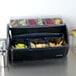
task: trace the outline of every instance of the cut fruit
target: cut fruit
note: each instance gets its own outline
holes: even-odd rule
[[[18,21],[16,20],[11,20],[10,25],[14,26],[18,26]]]
[[[66,45],[66,41],[64,39],[58,38],[51,38],[50,37],[49,42],[50,47],[59,46],[65,46]]]
[[[15,48],[27,48],[27,45],[25,44],[19,43],[15,45]]]
[[[58,18],[54,20],[54,23],[57,25],[62,23],[62,20]]]
[[[36,21],[34,20],[29,20],[29,24],[32,25],[36,25]]]
[[[26,20],[19,20],[19,25],[24,26],[26,25]]]
[[[37,22],[38,25],[43,25],[43,20],[42,19],[38,19]]]
[[[32,48],[36,48],[35,44],[34,43],[30,43],[31,47]]]
[[[49,19],[46,19],[46,24],[53,24],[53,20]]]
[[[36,48],[42,48],[42,44],[36,44]]]
[[[54,47],[55,45],[55,43],[50,43],[52,42],[49,43],[50,47]]]
[[[40,44],[36,44],[36,48],[43,48],[47,47],[47,44],[38,43]]]

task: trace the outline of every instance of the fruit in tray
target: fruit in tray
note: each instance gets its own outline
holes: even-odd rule
[[[51,42],[49,43],[50,47],[54,47],[55,45],[56,44]]]
[[[42,19],[38,19],[37,22],[38,25],[43,25],[43,20]]]
[[[48,46],[48,44],[42,44],[43,49],[44,48]]]
[[[57,25],[62,23],[62,20],[58,18],[57,17],[54,21],[55,24]]]
[[[46,24],[53,24],[53,20],[49,19],[46,19]]]
[[[33,48],[44,48],[48,46],[48,45],[44,43],[40,43],[34,44],[36,43],[30,43],[32,49]]]
[[[36,44],[36,48],[42,48],[42,44]]]
[[[67,45],[65,44],[67,43],[63,40],[62,40],[58,43],[56,42],[52,43],[54,42],[49,42],[50,47],[61,46]]]
[[[16,20],[11,20],[10,25],[14,26],[18,26],[18,21]]]
[[[26,25],[26,20],[19,20],[19,25],[24,26]]]
[[[34,20],[29,20],[29,24],[32,25],[36,25],[36,21]]]
[[[30,42],[31,48],[36,48],[35,44],[31,42],[31,44]]]
[[[38,43],[40,44],[36,44],[36,48],[44,48],[48,45],[44,44]]]
[[[15,48],[27,48],[27,45],[22,43],[19,43],[15,45]]]
[[[32,39],[30,44],[31,46],[31,48],[44,48],[48,46],[48,44],[46,44],[44,40],[41,38],[35,38],[37,39]]]
[[[60,42],[55,45],[57,46],[62,46],[63,41],[60,41]]]

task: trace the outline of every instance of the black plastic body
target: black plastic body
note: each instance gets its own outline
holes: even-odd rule
[[[21,27],[9,27],[8,25],[7,32],[7,43],[8,55],[8,59],[10,62],[12,58],[11,57],[11,50],[13,50],[13,61],[21,61],[26,60],[24,61],[29,60],[33,60],[48,59],[54,58],[65,57],[67,55],[69,47],[68,32],[67,28],[65,24],[61,24],[63,25],[55,25],[45,26],[41,26],[27,27],[29,26]],[[29,44],[29,42],[30,38],[34,37],[45,38],[51,37],[49,38],[53,37],[57,37],[61,36],[57,34],[59,33],[63,34],[65,40],[67,44],[68,45],[57,47],[53,47],[39,48],[31,48]],[[15,39],[20,39],[27,40],[28,44],[28,48],[24,49],[14,49],[10,46],[13,44],[14,40]],[[9,32],[9,31],[11,31],[11,36]],[[47,42],[46,38],[45,41]]]

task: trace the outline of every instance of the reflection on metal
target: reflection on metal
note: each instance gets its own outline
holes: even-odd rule
[[[1,57],[1,68],[2,66],[1,71],[1,76],[5,76],[4,67],[4,62],[2,54]]]
[[[6,39],[0,39],[0,50],[2,62],[1,63],[2,68],[3,67],[7,66],[7,57],[6,53],[7,55],[6,46]],[[3,76],[3,75],[2,74],[2,76]]]

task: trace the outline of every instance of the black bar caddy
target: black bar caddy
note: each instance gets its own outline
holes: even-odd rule
[[[66,23],[65,25],[61,18],[40,18],[38,19],[14,19],[10,20],[10,23],[7,28],[7,43],[8,55],[8,59],[10,62],[13,61],[22,61],[26,60],[24,61],[33,60],[39,60],[43,59],[58,58],[65,57],[67,55],[69,47],[68,34]]]

